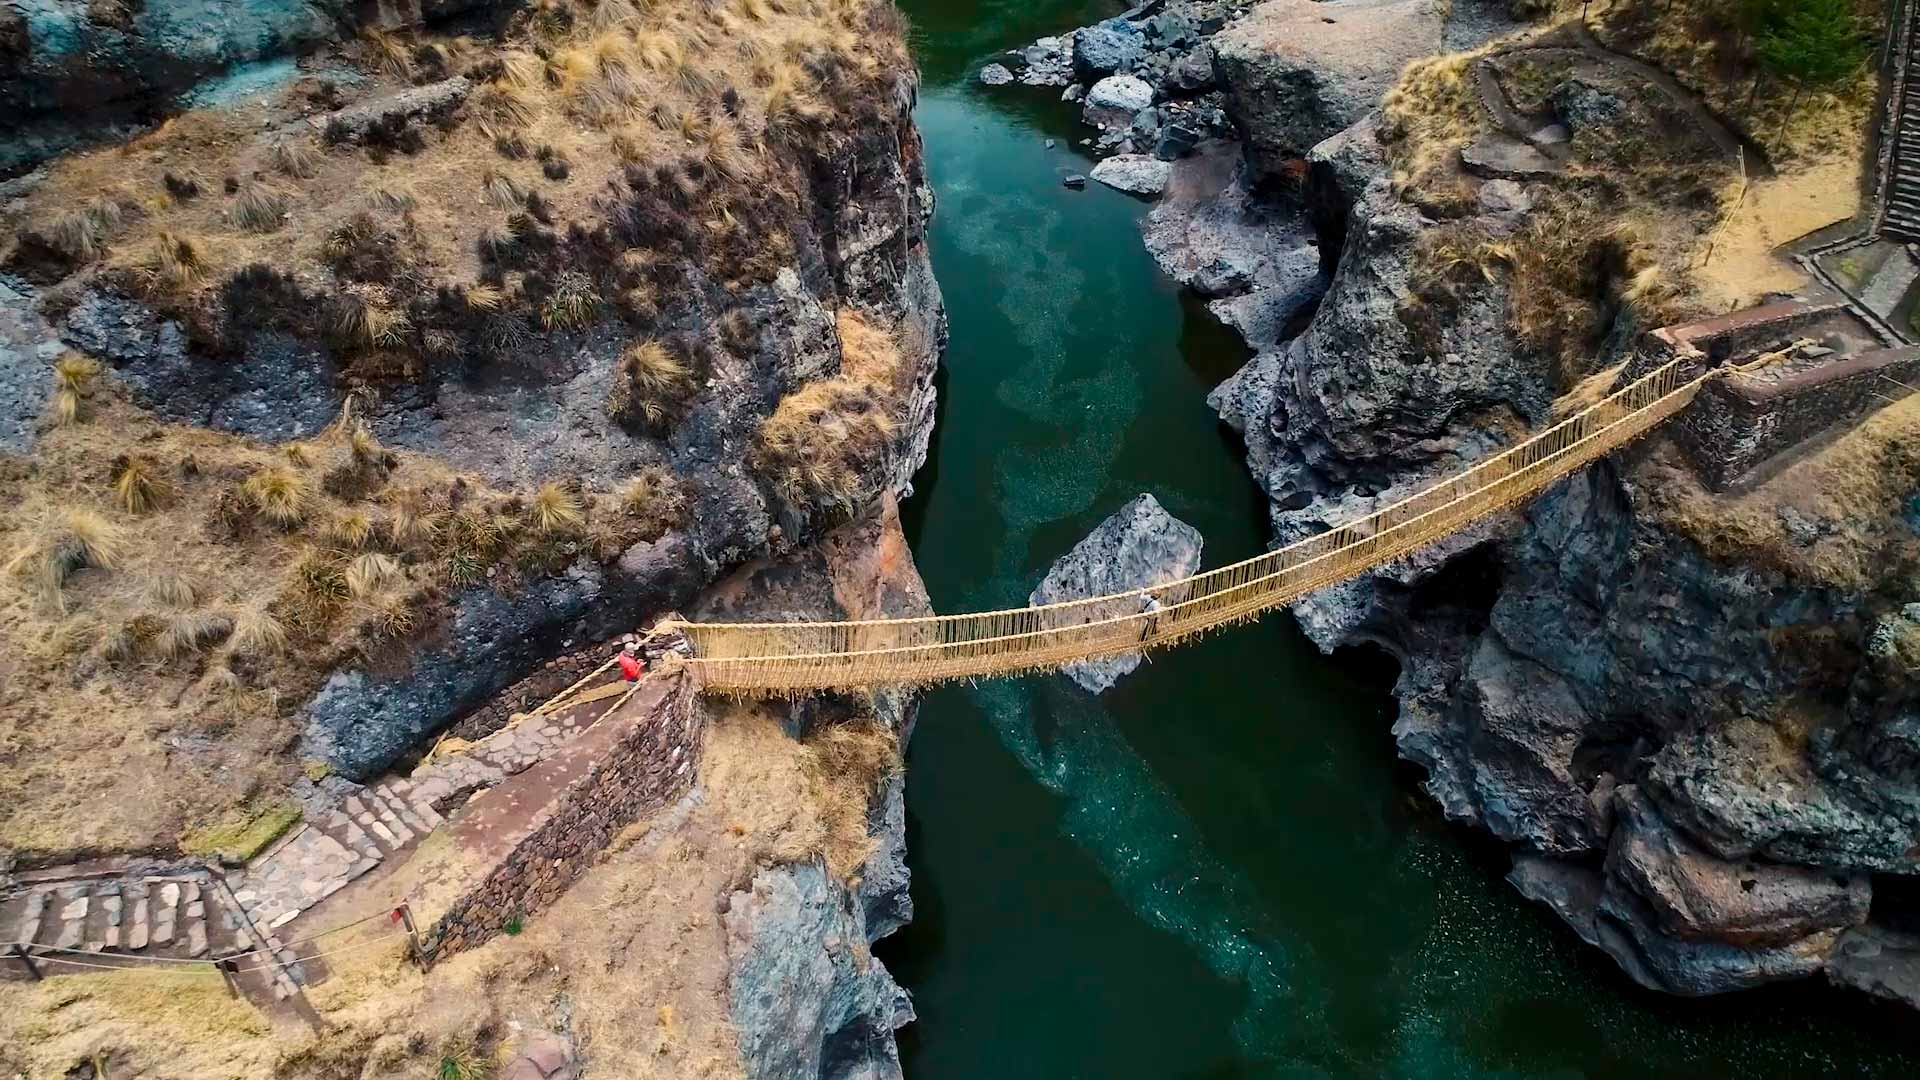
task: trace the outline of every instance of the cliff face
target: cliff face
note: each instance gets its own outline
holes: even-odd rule
[[[708,28],[731,13],[695,6],[640,10],[611,0],[528,13],[499,4],[497,35],[474,42],[443,25],[315,48],[240,102],[201,106],[124,147],[67,156],[10,185],[5,213],[0,444],[17,484],[6,546],[21,549],[73,507],[99,507],[115,534],[138,530],[137,555],[116,568],[66,566],[50,599],[9,592],[14,630],[30,639],[60,621],[82,637],[124,622],[130,652],[147,660],[156,622],[135,584],[163,571],[190,577],[189,608],[229,606],[192,647],[109,681],[99,676],[128,657],[84,639],[36,673],[99,697],[171,703],[153,731],[211,726],[210,672],[231,690],[277,694],[271,713],[238,725],[253,743],[193,735],[169,766],[237,778],[217,791],[104,818],[80,843],[106,848],[162,844],[233,802],[299,785],[299,760],[357,779],[372,775],[545,660],[682,606],[735,566],[798,549],[883,495],[905,494],[927,453],[945,316],[924,243],[932,203],[912,114],[917,87],[890,3],[770,15],[745,43]],[[48,826],[5,836],[28,851],[56,834],[62,795],[50,784],[13,803]],[[264,639],[232,631],[242,607],[256,608],[272,632]],[[116,508],[113,485],[135,471],[139,504]],[[126,64],[96,49],[87,61],[103,81]],[[179,537],[179,553],[149,549],[147,532]],[[778,96],[735,54],[764,60]],[[72,400],[64,421],[46,410],[50,398]],[[445,3],[416,13],[429,20],[457,13]]]
[[[1912,1001],[1913,911],[1904,881],[1920,859],[1909,681],[1901,652],[1911,617],[1900,601],[1912,534],[1879,497],[1810,522],[1803,505],[1840,459],[1889,472],[1885,487],[1899,488],[1905,467],[1878,451],[1884,430],[1807,447],[1805,464],[1777,463],[1730,496],[1708,496],[1673,446],[1658,438],[1594,466],[1526,507],[1294,607],[1301,626],[1325,650],[1372,643],[1399,658],[1397,744],[1445,812],[1515,845],[1514,885],[1551,907],[1641,984],[1671,992],[1704,995],[1812,973]],[[1208,294],[1258,354],[1210,399],[1246,443],[1248,467],[1268,498],[1277,543],[1300,539],[1395,500],[1549,420],[1570,376],[1527,304],[1545,290],[1527,271],[1526,247],[1551,244],[1566,146],[1489,136],[1469,149],[1467,170],[1405,148],[1424,132],[1472,141],[1482,100],[1505,102],[1500,64],[1481,74],[1465,63],[1426,68],[1389,124],[1378,110],[1400,67],[1383,77],[1371,58],[1470,48],[1514,26],[1485,5],[1315,4],[1327,21],[1289,34],[1300,5],[1264,4],[1204,42],[1244,159],[1237,176],[1223,177],[1220,150],[1181,151],[1146,239],[1171,274]],[[1603,153],[1613,116],[1642,107],[1656,124],[1672,105],[1588,54],[1550,41],[1513,63],[1544,63],[1528,120],[1572,133],[1571,154]],[[1579,325],[1586,372],[1629,358],[1650,316],[1602,284],[1558,306],[1595,312]],[[1325,288],[1314,309],[1309,276],[1273,274],[1273,253],[1302,251],[1320,244]],[[1825,573],[1843,543],[1868,573]],[[1728,539],[1756,531],[1785,537],[1774,549]],[[1667,124],[1677,142],[1714,129]],[[1466,269],[1436,269],[1435,253],[1453,253]],[[1136,58],[1129,69],[1152,81],[1157,62]]]
[[[1516,845],[1515,886],[1549,905],[1643,985],[1681,994],[1715,993],[1822,971],[1854,983],[1839,960],[1867,919],[1901,925],[1911,913],[1872,902],[1872,875],[1914,872],[1915,788],[1901,699],[1881,696],[1889,604],[1868,588],[1821,585],[1775,567],[1713,557],[1662,513],[1663,495],[1691,480],[1659,440],[1592,467],[1514,515],[1461,535],[1382,572],[1296,605],[1301,626],[1325,649],[1372,642],[1402,659],[1395,735],[1402,755],[1427,769],[1427,789],[1450,817],[1475,824]],[[1469,286],[1436,334],[1411,347],[1409,272],[1419,237],[1437,222],[1398,195],[1359,147],[1374,140],[1367,123],[1313,150],[1315,199],[1349,206],[1343,249],[1326,298],[1303,335],[1258,359],[1215,394],[1224,419],[1246,434],[1250,465],[1270,498],[1277,537],[1290,541],[1393,500],[1545,419],[1555,391],[1547,360],[1512,334],[1504,279]],[[1490,231],[1511,232],[1527,215],[1494,181],[1483,185],[1468,212]],[[1628,316],[1605,337],[1602,366],[1624,357],[1634,329]]]

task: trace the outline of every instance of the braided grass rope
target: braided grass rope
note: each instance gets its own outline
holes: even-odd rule
[[[1637,439],[1683,409],[1708,380],[1744,367],[1698,372],[1698,358],[1681,356],[1522,443],[1360,519],[1244,561],[1148,589],[1026,608],[921,618],[840,622],[666,623],[658,629],[684,632],[694,653],[685,662],[710,690],[753,696],[778,696],[830,689],[911,685],[1049,670],[1074,661],[1175,645],[1208,631],[1253,619],[1317,590],[1357,577],[1529,499],[1591,462]]]

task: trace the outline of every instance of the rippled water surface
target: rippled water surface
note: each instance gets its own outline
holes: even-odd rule
[[[1158,659],[1097,700],[1059,677],[940,689],[927,697],[911,750],[908,804],[917,921],[879,951],[914,996],[920,1019],[901,1039],[912,1080],[1097,1077],[1782,1075],[1916,1073],[1889,1014],[1863,999],[1801,986],[1699,1003],[1647,995],[1504,884],[1505,855],[1441,822],[1391,748],[1392,664],[1364,655],[1321,658],[1284,615]],[[971,71],[995,52],[1111,13],[1085,1],[906,0],[926,81],[918,114],[939,205],[931,244],[953,324],[935,453],[907,510],[912,546],[940,611],[1020,604],[1053,559],[1133,495],[1146,490],[1205,534],[1209,567],[1261,551],[1266,520],[1237,454],[1203,399],[1245,357],[1237,342],[1157,272],[1138,240],[1143,204],[1107,189],[1065,190],[1058,177],[1091,165],[1074,151],[1084,134],[1051,91],[977,87]]]

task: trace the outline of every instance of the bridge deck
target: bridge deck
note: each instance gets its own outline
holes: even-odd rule
[[[1464,471],[1353,522],[1251,559],[1154,588],[1036,607],[911,619],[809,623],[676,623],[664,628],[684,632],[694,652],[687,662],[711,689],[748,694],[776,694],[883,685],[908,685],[1052,669],[1069,662],[1176,644],[1212,629],[1252,618],[1330,585],[1349,580],[1533,497],[1566,476],[1646,433],[1687,405],[1715,371],[1700,372],[1697,358],[1673,360],[1575,415]],[[1149,595],[1159,610],[1147,611]]]

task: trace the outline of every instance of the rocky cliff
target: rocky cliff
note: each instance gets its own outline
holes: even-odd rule
[[[1912,1002],[1912,879],[1920,814],[1905,660],[1912,531],[1902,520],[1913,476],[1884,443],[1899,422],[1881,422],[1763,470],[1730,496],[1708,496],[1672,447],[1657,439],[1595,466],[1521,510],[1295,607],[1300,626],[1325,650],[1370,643],[1399,658],[1397,743],[1448,816],[1486,829],[1515,847],[1514,885],[1555,910],[1641,984],[1679,994],[1715,993],[1813,973]],[[1146,232],[1150,249],[1246,337],[1257,356],[1211,398],[1225,422],[1244,438],[1252,476],[1269,497],[1276,541],[1292,541],[1388,503],[1547,420],[1583,374],[1627,360],[1646,326],[1672,312],[1600,277],[1570,290],[1528,259],[1555,231],[1618,236],[1605,225],[1567,221],[1621,192],[1555,178],[1619,167],[1613,132],[1623,115],[1695,147],[1635,167],[1661,173],[1725,135],[1705,119],[1675,120],[1687,98],[1590,47],[1528,32],[1485,64],[1458,58],[1417,66],[1390,100],[1404,60],[1476,45],[1514,27],[1502,10],[1405,2],[1292,4],[1275,0],[1180,48],[1211,51],[1210,85],[1233,128],[1223,143],[1158,148],[1175,166]],[[1185,95],[1153,26],[1210,7],[1173,3],[1067,37],[1065,52],[1134,41],[1113,68],[1148,82],[1147,109],[1165,109]],[[1840,461],[1887,475],[1809,510],[1811,491],[1842,488]],[[1671,186],[1662,197],[1627,193],[1611,213],[1630,218],[1652,198],[1686,204]],[[1532,303],[1546,295],[1568,320],[1550,330]],[[1663,228],[1692,229],[1677,210]]]

